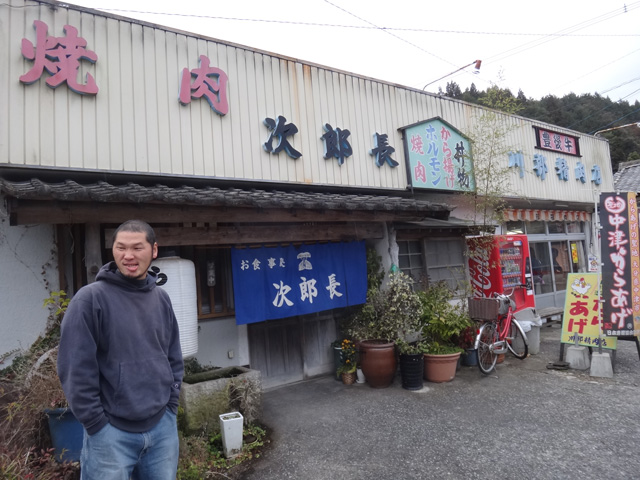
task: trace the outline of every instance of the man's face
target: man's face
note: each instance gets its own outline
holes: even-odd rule
[[[151,264],[152,260],[156,258],[158,250],[157,243],[152,245],[148,242],[144,233],[140,232],[134,232],[122,231],[117,234],[112,250],[114,259],[119,270],[125,277],[138,280],[144,279]]]

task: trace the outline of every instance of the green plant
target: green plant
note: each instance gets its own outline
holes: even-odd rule
[[[184,377],[210,371],[219,368],[214,366],[208,365],[204,365],[200,364],[196,358],[192,357],[184,360]]]
[[[367,274],[367,290],[379,290],[385,275],[384,268],[383,270],[381,257],[374,249],[370,248],[366,250]]]
[[[209,436],[202,435],[192,436],[186,436],[180,435],[180,454],[177,475],[177,480],[198,480],[212,478],[238,478],[230,475],[235,468],[255,458],[259,458],[261,454],[261,448],[268,442],[266,430],[257,424],[252,424],[245,427],[243,431],[243,443],[242,452],[236,457],[229,459],[224,457],[221,434],[217,434]]]
[[[450,303],[454,298],[454,294],[443,281],[432,285],[425,292],[417,292],[422,306],[421,325],[421,332],[423,337],[429,344],[426,353],[435,354],[454,353],[462,350],[459,346],[460,337],[467,328],[473,326],[463,303]]]
[[[341,343],[341,365],[338,367],[337,372],[338,374],[347,373],[352,373],[356,371],[356,354],[357,354],[354,342],[348,339],[344,339]]]
[[[408,342],[402,339],[397,339],[396,344],[399,354],[410,355],[422,354],[428,352],[429,345],[426,341],[422,340],[412,342]]]
[[[0,372],[0,478],[17,479],[27,478],[45,480],[78,478],[79,465],[68,463],[58,464],[54,459],[48,436],[48,429],[44,409],[67,405],[57,374],[56,360],[60,334],[60,324],[69,302],[65,291],[52,292],[43,303],[43,307],[50,308],[46,331],[29,348],[13,359],[12,364]]]
[[[371,339],[381,339],[393,341],[415,337],[420,328],[420,314],[421,308],[419,298],[412,288],[413,280],[402,271],[390,274],[388,285],[385,289],[375,291],[370,290],[367,297],[367,301],[352,318],[347,327],[348,336],[362,340]]]

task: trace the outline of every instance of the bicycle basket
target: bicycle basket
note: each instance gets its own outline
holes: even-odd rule
[[[499,304],[497,300],[493,298],[469,298],[469,314],[471,319],[482,321],[496,321],[497,319]]]

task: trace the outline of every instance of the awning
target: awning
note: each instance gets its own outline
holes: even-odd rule
[[[429,217],[448,218],[451,208],[445,205],[405,196],[307,191],[294,191],[258,189],[222,188],[211,186],[194,186],[143,185],[131,182],[119,185],[103,181],[83,185],[71,179],[54,184],[36,178],[26,181],[11,181],[0,177],[0,192],[13,199],[8,204],[12,224],[39,223],[85,223],[100,219],[103,223],[118,222],[119,216],[138,219],[139,212],[143,207],[146,221],[168,223],[174,221],[238,222],[337,221],[361,222],[372,221],[403,221],[422,220]],[[236,213],[231,221],[230,208]]]
[[[591,221],[591,214],[585,211],[553,210],[531,209],[508,209],[504,212],[506,220],[513,221]]]

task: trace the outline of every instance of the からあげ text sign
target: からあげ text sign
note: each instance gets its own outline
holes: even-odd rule
[[[409,180],[411,185],[415,188],[456,191],[475,191],[475,181],[470,141],[450,125],[438,118],[434,118],[408,127],[404,131],[404,140]]]
[[[602,282],[603,314],[603,330],[606,335],[615,336],[631,336],[640,334],[640,326],[634,317],[639,317],[634,312],[634,306],[640,302],[640,272],[638,248],[638,222],[635,192],[619,193],[602,193],[600,197],[599,209],[601,232]]]
[[[600,309],[598,303],[598,273],[575,273],[567,275],[567,287],[564,311],[561,341],[563,343],[575,344],[576,335],[580,345],[592,347],[598,346],[602,343],[602,348],[615,349],[617,345],[617,337],[600,337]]]

